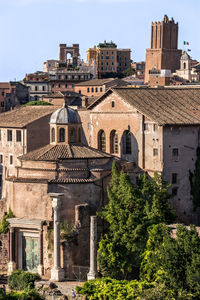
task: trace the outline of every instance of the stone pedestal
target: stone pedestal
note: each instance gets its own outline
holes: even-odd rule
[[[58,269],[53,268],[52,270],[51,268],[51,279],[49,280],[54,281],[59,281],[57,282],[62,281],[64,280],[64,270],[61,268],[56,268]]]
[[[64,271],[60,266],[60,209],[61,201],[60,197],[64,195],[62,194],[55,193],[50,195],[52,198],[52,205],[54,213],[54,265],[51,271],[51,281],[60,281],[64,280]]]
[[[16,263],[13,261],[9,261],[8,264],[8,275],[9,275],[14,271],[16,270]]]
[[[87,279],[90,280],[95,279],[97,276],[97,217],[95,216],[91,216],[90,225],[90,269],[88,274],[87,275]]]

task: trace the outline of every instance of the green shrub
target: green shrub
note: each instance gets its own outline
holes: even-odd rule
[[[12,291],[9,293],[4,293],[1,289],[0,292],[0,299],[3,300],[34,300],[42,300],[45,298],[42,296],[37,292],[33,289],[25,289],[27,290],[19,291]]]
[[[8,232],[9,226],[9,222],[6,220],[9,218],[13,218],[14,216],[12,211],[9,207],[9,212],[1,218],[0,223],[0,234],[4,233],[2,234],[4,234]]]
[[[110,300],[119,300],[124,299],[128,300],[137,299],[141,299],[139,298],[138,298],[143,291],[149,288],[153,288],[155,284],[148,283],[145,281],[140,281],[134,280],[130,281],[122,280],[117,280],[109,278],[101,278],[103,279],[92,280],[88,282],[85,282],[82,287],[76,287],[77,294],[78,293],[82,295],[86,295],[89,300],[95,300],[99,299]]]
[[[40,100],[36,101],[32,101],[28,102],[25,104],[23,105],[26,106],[31,106],[46,105],[51,105],[53,104]]]
[[[32,289],[34,288],[34,283],[35,281],[40,279],[40,278],[39,274],[29,273],[31,272],[25,272],[22,270],[17,270],[13,272],[12,273],[8,278],[8,284],[10,289],[15,290],[23,290],[27,288]]]

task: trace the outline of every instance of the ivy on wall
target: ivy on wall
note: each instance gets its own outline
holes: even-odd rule
[[[191,189],[191,194],[193,198],[194,211],[196,211],[196,209],[200,207],[200,147],[198,147],[197,150],[197,158],[196,160],[194,173],[189,170],[189,177]]]
[[[14,216],[12,211],[9,207],[9,212],[2,217],[0,221],[0,234],[6,234],[8,232],[9,226],[9,222],[6,220],[9,218],[13,218]]]

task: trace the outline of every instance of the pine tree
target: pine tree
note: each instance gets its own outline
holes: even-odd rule
[[[147,228],[153,224],[157,224],[161,222],[170,223],[174,218],[174,214],[168,202],[169,196],[167,192],[168,186],[159,175],[156,174],[152,180],[145,175],[139,177],[137,187],[134,187],[130,180],[129,175],[123,172],[118,172],[114,162],[112,170],[112,179],[108,188],[108,194],[109,202],[106,207],[102,210],[101,215],[109,224],[109,232],[100,240],[98,255],[98,259],[102,275],[119,279],[132,278],[138,278],[141,259],[141,255],[144,251],[147,239]]]

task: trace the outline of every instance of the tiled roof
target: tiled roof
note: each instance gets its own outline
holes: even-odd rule
[[[0,114],[0,127],[8,127],[21,128],[26,126],[27,125],[40,118],[51,114],[56,110],[59,108],[56,106],[24,106],[13,110],[3,113]]]
[[[77,84],[74,85],[76,86],[100,86],[112,81],[116,79],[114,78],[108,78],[106,79],[95,79],[87,81],[81,82]]]
[[[50,144],[43,147],[28,153],[19,157],[19,159],[24,160],[28,160],[49,161],[55,161],[69,159],[90,158],[107,158],[112,157],[112,156],[108,154],[87,146],[79,144],[62,144],[52,145]]]
[[[23,178],[21,177],[19,178],[15,177],[9,178],[9,177],[5,179],[8,181],[17,182],[34,183],[41,183],[45,184],[50,183],[66,183],[92,183],[98,180],[97,178],[90,178],[86,179],[82,178],[63,178],[50,180],[46,179],[27,178]]]
[[[196,88],[178,88],[174,89],[166,88],[161,89],[153,88],[155,89],[147,88],[140,89],[128,88],[115,88],[111,90],[118,95],[135,108],[141,113],[143,114],[160,125],[181,124],[189,125],[196,124],[200,124],[200,89]],[[103,95],[101,101],[101,98],[97,99],[96,103],[91,104],[90,109],[91,109],[97,104],[105,99],[106,94],[110,95],[110,90],[107,93]]]
[[[10,83],[8,82],[0,82],[0,88],[7,89],[11,88],[10,87]]]

